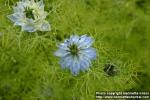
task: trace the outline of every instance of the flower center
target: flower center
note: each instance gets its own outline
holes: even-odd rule
[[[77,55],[79,50],[78,49],[77,45],[74,44],[69,47],[70,49],[71,54],[73,55]]]
[[[33,9],[26,7],[24,12],[25,12],[26,17],[29,18],[36,19],[34,18]]]

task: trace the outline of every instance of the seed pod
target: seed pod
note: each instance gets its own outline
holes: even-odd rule
[[[104,67],[104,72],[109,76],[115,76],[117,73],[118,72],[115,65],[111,64],[105,64]]]

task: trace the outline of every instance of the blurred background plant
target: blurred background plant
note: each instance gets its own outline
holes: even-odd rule
[[[150,39],[149,41],[150,33],[150,0],[44,0],[45,4],[45,10],[49,13],[47,19],[52,25],[52,32],[37,32],[33,33],[21,32],[19,27],[13,26],[13,23],[5,17],[11,13],[12,13],[12,6],[15,5],[18,0],[0,0],[0,33],[4,33],[0,35],[0,100],[72,100],[95,100],[95,91],[149,91],[150,89],[149,82],[150,84],[150,61],[150,55],[149,51],[150,47]],[[79,35],[86,34],[92,36],[95,40],[94,46],[97,51],[97,59],[93,63],[90,71],[81,73],[77,76],[72,76],[68,70],[62,70],[59,64],[59,59],[54,56],[54,52],[57,50],[56,45],[74,33]]]

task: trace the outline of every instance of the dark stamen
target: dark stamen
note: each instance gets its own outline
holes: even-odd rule
[[[36,19],[34,18],[33,9],[27,7],[26,9],[25,7],[25,11],[24,11],[26,15],[27,19],[28,18]]]
[[[69,47],[70,49],[71,54],[73,55],[77,55],[79,50],[78,49],[77,45],[74,44]]]

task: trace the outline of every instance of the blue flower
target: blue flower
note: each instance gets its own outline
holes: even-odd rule
[[[92,38],[87,36],[87,35],[78,36],[76,35],[72,35],[70,38],[65,40],[64,43],[62,43],[58,46],[59,48],[55,53],[56,56],[61,57],[61,59],[60,63],[63,69],[67,68],[70,69],[73,75],[77,75],[80,71],[85,71],[89,69],[91,63],[91,59],[92,60],[96,58],[96,52],[94,48],[92,47],[91,47],[93,43],[93,39]]]
[[[35,0],[22,0],[19,2],[17,2],[17,6],[15,6],[13,7],[14,13],[8,16],[9,19],[14,22],[14,25],[20,26],[22,27],[22,31],[32,32],[39,31],[49,31],[51,30],[50,25],[45,19],[47,15],[47,12],[44,11],[44,7],[43,0],[38,1],[40,2],[35,2]]]

